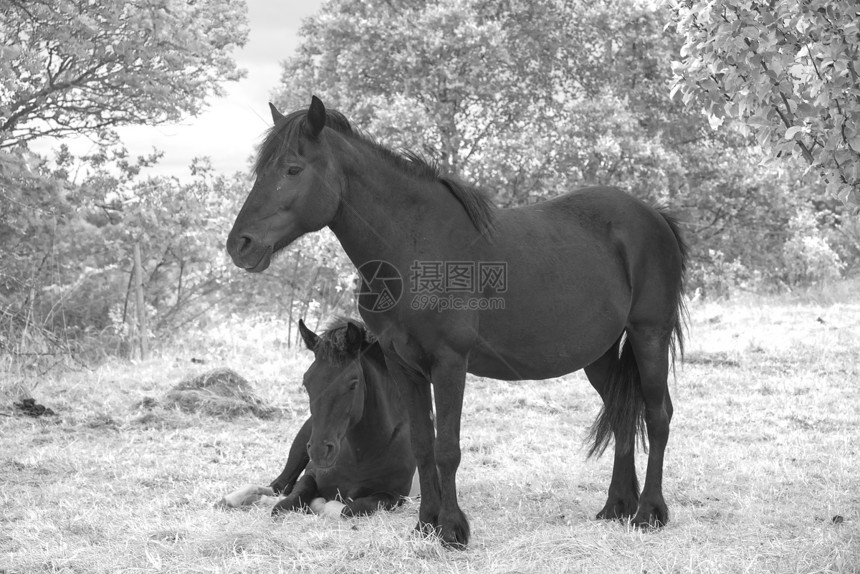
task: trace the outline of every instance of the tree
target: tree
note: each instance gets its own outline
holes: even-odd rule
[[[247,40],[245,0],[137,0],[126,2],[83,2],[68,0],[6,0],[0,19],[0,149],[10,148],[44,136],[88,135],[110,139],[113,127],[130,124],[156,124],[178,120],[185,114],[196,114],[210,96],[222,94],[221,80],[237,80],[244,73],[237,69],[231,52]]]
[[[0,242],[0,306],[4,329],[0,336],[0,350],[37,361],[60,348],[64,354],[78,335],[94,336],[110,330],[113,310],[123,307],[128,285],[131,244],[153,240],[146,260],[152,294],[150,303],[163,325],[177,326],[199,307],[202,294],[210,294],[221,270],[217,253],[222,240],[226,180],[200,177],[186,187],[167,179],[138,181],[140,168],[157,160],[157,155],[134,161],[118,143],[114,127],[130,124],[159,124],[198,113],[209,97],[223,93],[222,82],[241,78],[231,52],[248,39],[244,0],[133,0],[127,3],[62,0],[7,0],[0,15]],[[60,137],[86,135],[98,143],[96,154],[75,159],[62,147],[51,164],[27,150],[28,142],[44,136]]]
[[[680,61],[675,63],[676,81],[674,92],[680,93],[685,104],[701,107],[718,123],[723,119],[741,120],[738,129],[753,131],[758,142],[774,156],[783,158],[800,153],[812,170],[822,175],[829,193],[849,202],[860,204],[860,9],[854,0],[682,0],[675,5],[678,31],[685,37]]]
[[[345,111],[360,125],[372,128],[377,135],[395,145],[410,143],[414,134],[423,133],[427,148],[447,169],[461,169],[485,140],[493,135],[506,132],[510,123],[521,117],[528,104],[519,97],[511,97],[516,81],[515,69],[527,65],[511,47],[509,25],[515,21],[511,6],[521,2],[484,3],[449,0],[427,3],[409,0],[390,2],[361,0],[329,2],[319,14],[304,21],[301,33],[307,40],[301,44],[298,53],[285,64],[283,79],[285,84],[280,101],[289,106],[306,105],[308,90],[320,88],[331,101]],[[395,126],[386,121],[385,110],[401,119],[408,119],[408,137],[398,138]],[[351,90],[359,90],[360,98],[351,97]]]
[[[647,1],[555,2],[550,0],[489,2],[482,0],[445,0],[429,3],[413,1],[343,0],[326,3],[319,13],[305,21],[300,32],[304,39],[296,55],[285,62],[277,103],[291,110],[306,105],[311,92],[319,93],[356,123],[393,147],[418,148],[439,161],[441,165],[497,192],[502,204],[521,203],[579,183],[598,181],[608,162],[594,153],[586,166],[578,165],[584,154],[599,147],[597,140],[607,135],[600,127],[619,124],[615,112],[634,122],[627,110],[649,106],[652,115],[665,109],[665,73],[658,65],[667,45],[662,38],[662,10]],[[648,131],[629,129],[632,139],[623,151],[628,158],[639,153],[631,148],[659,137],[665,126],[654,122]],[[662,88],[659,100],[653,96]]]

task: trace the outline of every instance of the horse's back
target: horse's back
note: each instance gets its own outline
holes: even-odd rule
[[[576,243],[578,250],[583,248],[603,253],[606,267],[616,266],[614,272],[623,271],[629,284],[634,291],[651,275],[658,271],[672,283],[683,271],[684,246],[672,219],[658,208],[618,188],[612,187],[594,186],[582,188],[544,202],[510,210],[510,219],[518,220],[515,226],[537,226],[554,230],[558,238],[567,238]]]
[[[557,201],[561,212],[575,212],[581,224],[602,232],[606,238],[612,241],[623,259],[628,282],[631,287],[631,314],[636,321],[637,317],[653,315],[671,316],[677,304],[685,266],[686,248],[673,219],[658,208],[617,188],[607,187],[591,187],[581,189],[550,201]]]
[[[542,220],[548,224],[559,223],[576,226],[585,230],[600,231],[605,230],[606,226],[612,224],[632,227],[638,230],[654,223],[659,217],[659,211],[644,201],[616,187],[602,186],[591,186],[577,189],[565,194],[535,204],[497,211],[502,219]]]
[[[674,219],[658,207],[642,200],[618,188],[596,186],[579,189],[546,202],[551,208],[541,212],[547,220],[574,226],[582,231],[582,235],[596,239],[598,243],[611,244],[615,262],[621,266],[630,292],[630,299],[627,324],[639,322],[670,325],[674,319],[681,294],[686,255],[686,247]]]

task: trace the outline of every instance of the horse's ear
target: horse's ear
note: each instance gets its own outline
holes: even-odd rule
[[[359,351],[364,338],[364,334],[359,326],[351,321],[347,323],[344,339],[346,351],[351,354],[355,354]]]
[[[326,109],[322,101],[314,95],[312,98],[310,106],[308,110],[308,125],[311,137],[317,137],[325,126],[326,122]]]
[[[302,320],[300,319],[298,323],[300,334],[306,345],[309,350],[313,351],[315,348],[319,338],[315,333],[308,329]]]
[[[269,106],[272,116],[274,125],[275,124],[277,124],[279,120],[283,119],[284,117],[271,102],[269,102]]]

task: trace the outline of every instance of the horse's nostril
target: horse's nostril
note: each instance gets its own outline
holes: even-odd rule
[[[250,250],[254,242],[250,236],[246,235],[238,235],[229,234],[227,242],[227,250],[232,255],[241,255]]]
[[[246,235],[241,235],[238,239],[236,247],[238,252],[240,253],[244,252],[250,248],[253,243],[252,238]]]
[[[337,448],[335,443],[331,441],[321,441],[314,446],[310,441],[307,445],[307,452],[311,459],[317,463],[329,464],[333,462],[333,456],[335,455]]]

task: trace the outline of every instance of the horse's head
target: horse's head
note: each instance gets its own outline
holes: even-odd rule
[[[303,384],[309,395],[312,421],[312,431],[307,450],[316,467],[323,469],[331,467],[335,462],[347,432],[362,419],[364,412],[364,403],[367,390],[361,359],[361,352],[365,339],[365,330],[349,320],[345,325],[330,329],[320,337],[299,321],[299,329],[306,346],[314,352],[315,360],[304,375]]]
[[[260,147],[254,171],[256,175],[255,183],[236,219],[227,241],[227,250],[236,265],[250,272],[261,272],[269,266],[273,254],[287,246],[305,233],[316,231],[329,224],[337,212],[340,202],[343,178],[334,162],[325,128],[327,124],[341,131],[350,131],[349,124],[341,114],[332,111],[327,112],[322,102],[314,96],[308,110],[301,110],[284,116],[270,103],[274,123]]]

